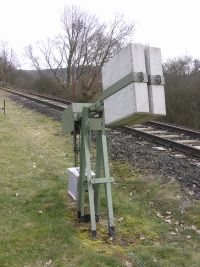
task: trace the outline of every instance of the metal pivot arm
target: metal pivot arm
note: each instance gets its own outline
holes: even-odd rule
[[[103,111],[97,112],[94,117],[92,111],[91,113],[90,108],[84,107],[82,113],[81,129],[80,136],[81,134],[80,155],[80,176],[78,186],[78,216],[80,219],[80,221],[85,221],[84,216],[85,218],[85,198],[86,192],[88,192],[90,215],[92,236],[95,237],[96,235],[96,223],[99,219],[100,213],[100,190],[102,183],[105,188],[105,194],[107,206],[108,220],[108,230],[111,237],[114,233],[114,221],[112,200],[111,183],[114,180],[110,176],[109,170],[107,149]],[[90,146],[90,139],[91,131],[96,132],[96,160],[95,177],[92,173],[91,159]]]

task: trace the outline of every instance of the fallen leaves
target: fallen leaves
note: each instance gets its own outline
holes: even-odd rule
[[[165,219],[165,222],[169,224],[173,224],[172,223],[171,219]]]
[[[119,222],[120,222],[124,220],[124,217],[121,217],[116,220]]]
[[[36,168],[37,167],[35,161],[33,164],[33,168]]]
[[[159,218],[163,218],[165,216],[162,216],[160,212],[157,212],[156,216]]]
[[[177,233],[175,232],[170,232],[170,234],[174,236],[175,235],[177,235]]]
[[[141,234],[139,239],[142,240],[146,240],[145,236],[142,234]]]
[[[51,258],[50,260],[45,263],[45,265],[50,266],[52,263],[53,262]]]
[[[38,211],[39,214],[43,214],[44,212],[41,210]]]
[[[126,261],[125,264],[126,267],[132,267],[133,266],[131,262]]]

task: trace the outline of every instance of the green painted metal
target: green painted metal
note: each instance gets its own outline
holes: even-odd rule
[[[80,175],[77,187],[78,191],[78,198],[77,202],[78,216],[81,222],[84,222],[88,216],[85,212],[87,204],[86,201],[86,196],[88,193],[88,198],[90,214],[91,228],[92,236],[96,236],[97,227],[96,224],[99,218],[100,214],[101,199],[100,198],[101,187],[104,186],[105,192],[105,197],[107,205],[108,231],[110,235],[114,236],[114,220],[112,198],[111,184],[114,180],[114,178],[110,177],[107,146],[105,132],[105,127],[103,105],[103,101],[97,101],[96,103],[85,106],[86,105],[79,106],[79,111],[74,114],[75,109],[72,105],[68,111],[64,111],[63,120],[65,131],[73,133],[74,141],[75,163],[77,163],[77,155],[79,155],[80,167]],[[95,176],[92,176],[91,149],[91,133],[96,132],[96,153]],[[72,124],[72,118],[73,120],[73,127]]]
[[[133,82],[143,82],[147,83],[148,81],[148,75],[146,73],[140,72],[131,72],[118,81],[111,86],[107,88],[107,89],[103,91],[103,97],[104,99],[114,94],[115,93],[128,85]]]
[[[112,177],[108,177],[110,178],[100,178],[94,179],[96,178],[91,179],[91,183],[94,184],[105,183],[110,182],[114,182],[114,178]]]
[[[131,72],[115,83],[111,86],[107,88],[107,89],[103,91],[103,99],[105,99],[110,96],[114,94],[118,91],[130,84],[130,83],[135,82],[142,82],[147,83],[150,85],[165,85],[165,81],[164,76],[158,75],[147,75],[146,73],[140,72]]]
[[[62,116],[63,130],[64,134],[73,133],[74,131],[75,121],[78,121],[78,117],[82,111],[83,107],[87,107],[91,106],[91,103],[73,103],[70,105],[63,111]]]
[[[74,115],[72,106],[71,104],[68,108],[63,111],[62,116],[63,130],[64,134],[71,133],[74,131]]]

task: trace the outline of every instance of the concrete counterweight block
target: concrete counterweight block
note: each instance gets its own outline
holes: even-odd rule
[[[164,88],[164,84],[162,84],[163,73],[162,69],[161,52],[159,48],[149,47],[148,46],[145,50],[145,54],[146,64],[147,74],[153,77],[152,81],[158,84],[149,84],[148,86],[149,100],[150,112],[151,114],[160,116],[162,115],[166,115],[165,96]],[[157,77],[158,79],[156,82],[156,78],[157,74],[159,76],[161,77],[161,84],[159,84],[159,82],[159,77]]]
[[[145,46],[138,44],[130,44],[122,50],[117,54],[107,63],[103,66],[102,71],[102,77],[104,94],[109,91],[113,91],[114,93],[105,98],[104,99],[105,121],[106,125],[120,125],[136,123],[140,122],[140,120],[143,120],[144,116],[149,114],[149,104],[147,82],[143,81],[135,81],[135,75],[139,73],[142,75],[146,75],[145,54],[144,55]]]

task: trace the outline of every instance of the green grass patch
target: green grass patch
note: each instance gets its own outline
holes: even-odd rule
[[[178,182],[161,177],[154,177],[146,173],[140,174],[126,162],[110,161],[111,172],[115,179],[113,186],[113,196],[114,212],[116,220],[116,240],[110,240],[107,234],[105,201],[102,194],[102,218],[98,226],[98,240],[92,241],[90,235],[90,224],[81,224],[76,221],[76,204],[67,196],[66,183],[66,169],[73,165],[73,159],[71,138],[62,136],[61,124],[35,112],[23,108],[7,99],[6,117],[0,112],[0,148],[1,152],[0,169],[1,180],[0,195],[1,212],[0,217],[0,267],[22,266],[26,267],[49,266],[82,266],[86,267],[107,266],[126,266],[126,262],[136,266],[170,266],[174,267],[199,266],[200,258],[200,201],[187,199],[181,190]]]

